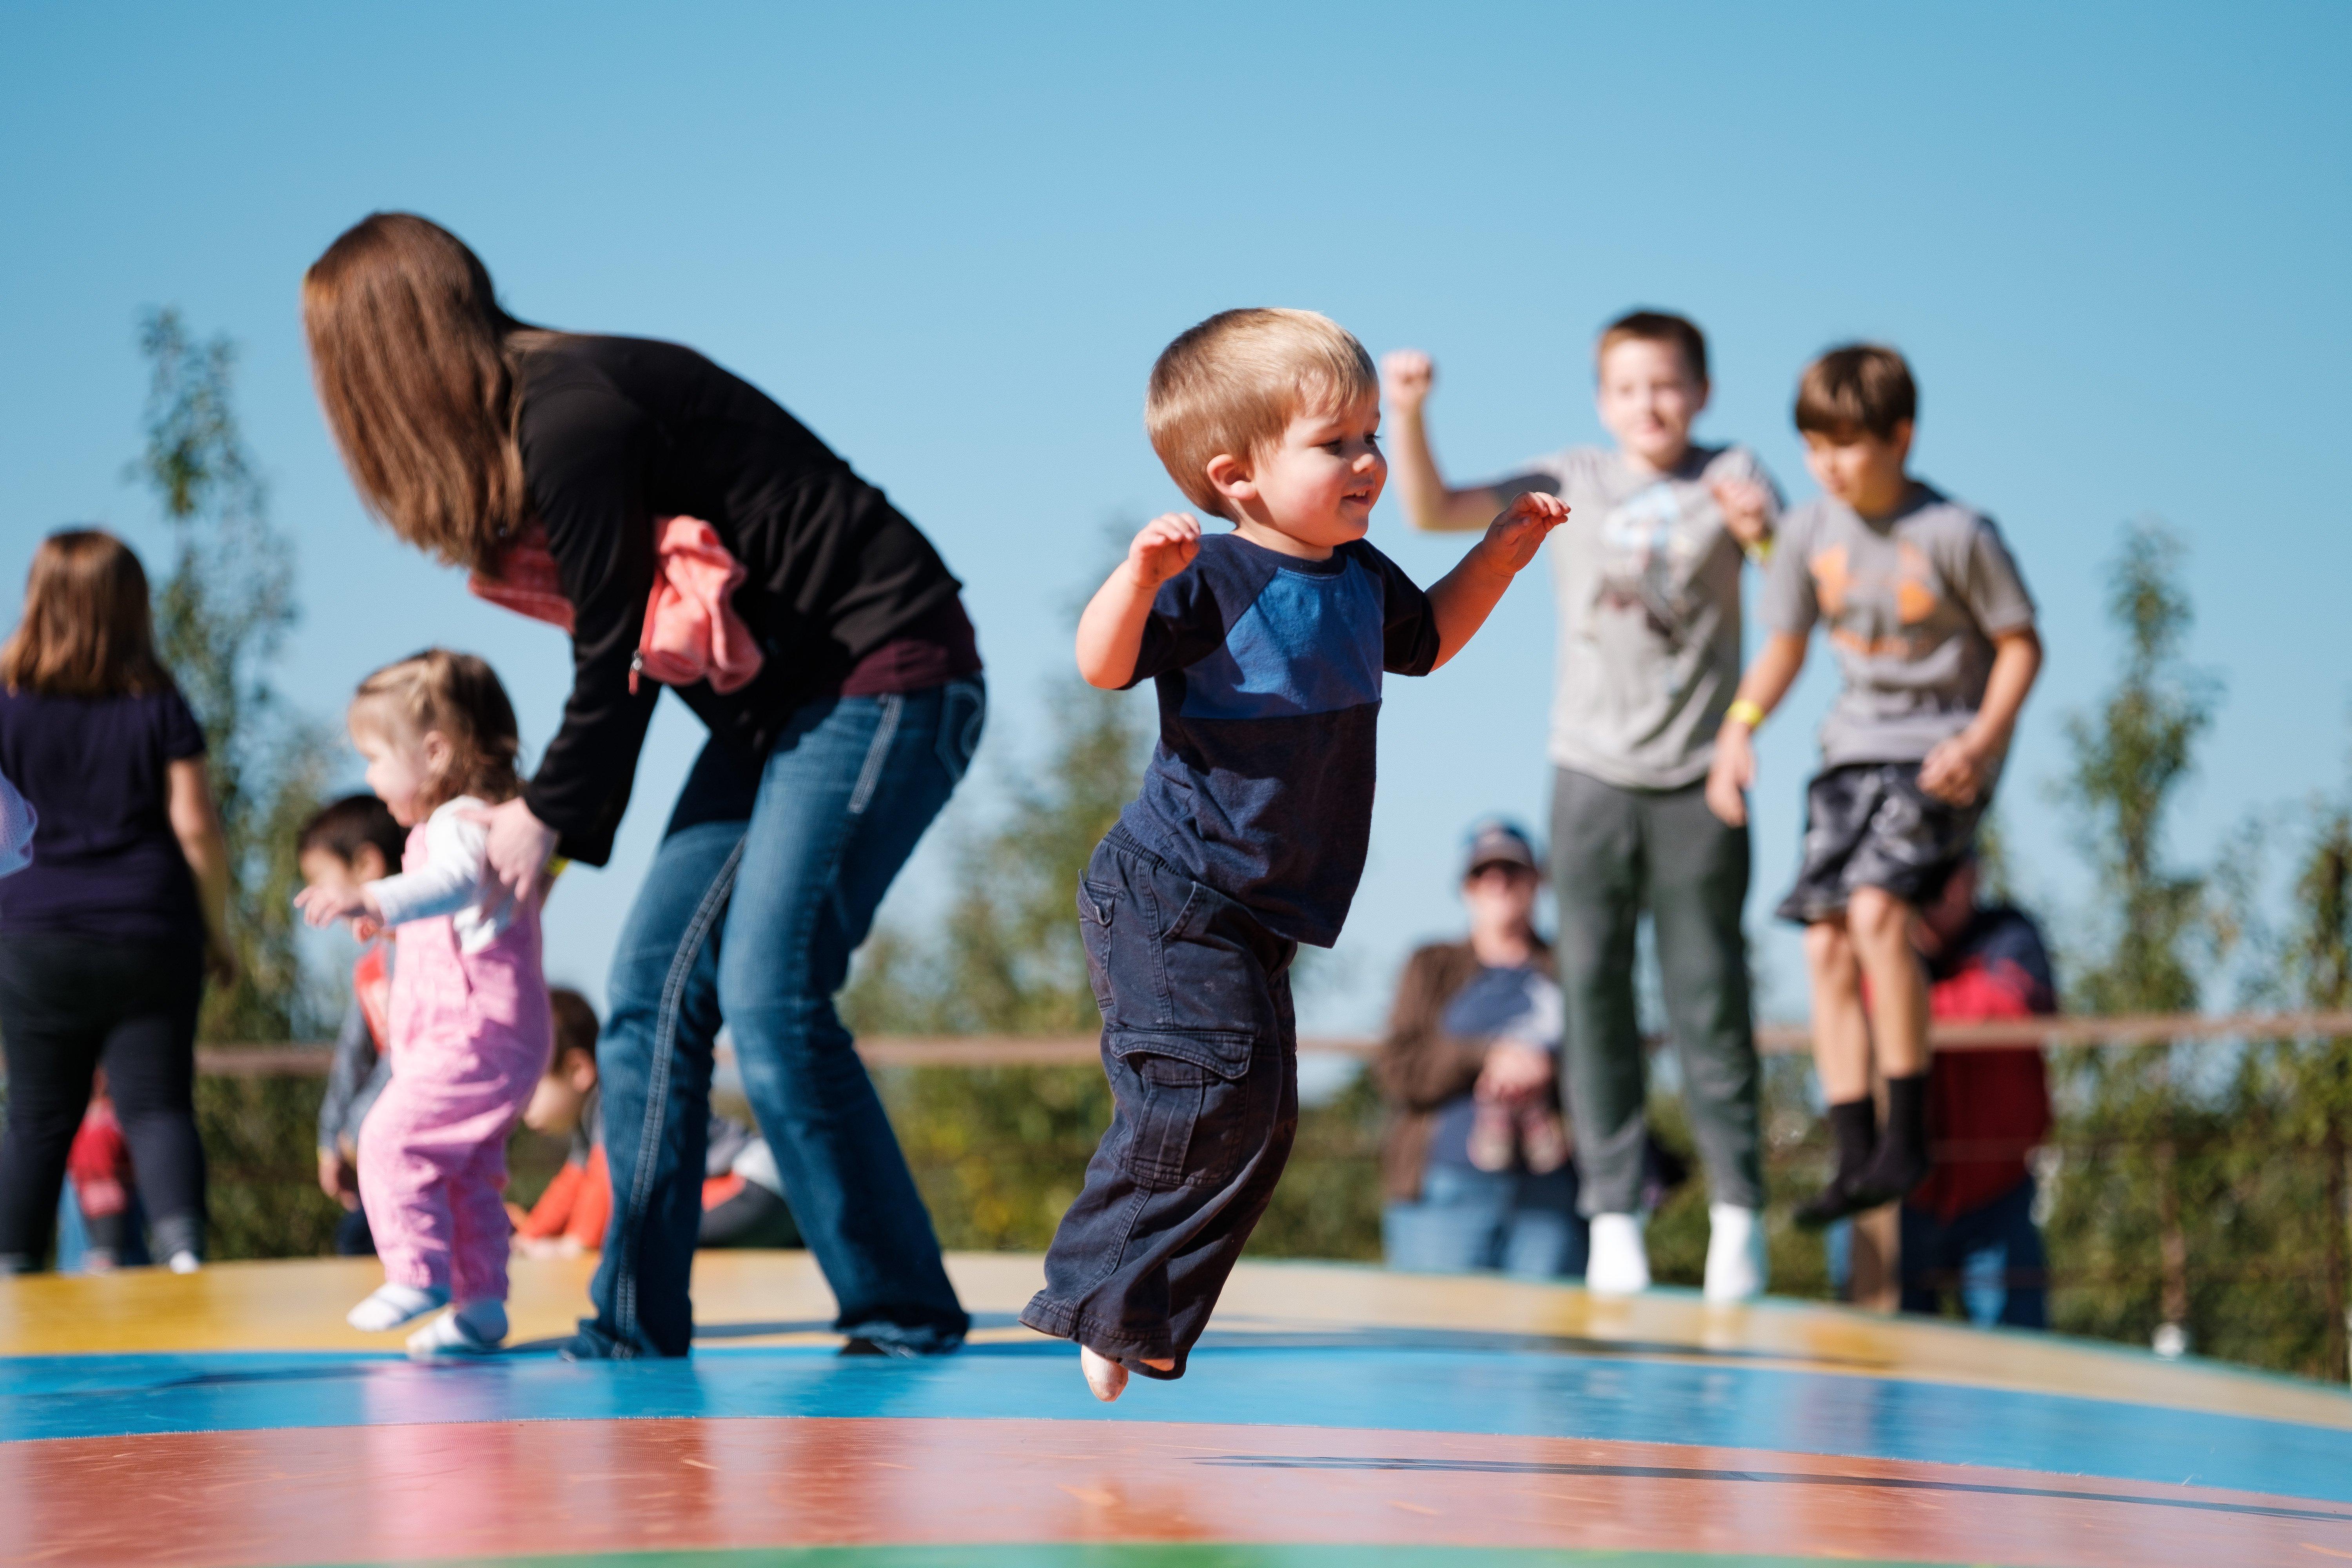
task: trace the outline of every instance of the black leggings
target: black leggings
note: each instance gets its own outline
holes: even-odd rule
[[[202,1256],[205,1212],[204,1161],[193,1111],[194,1040],[203,983],[202,948],[184,943],[128,943],[60,935],[17,935],[0,940],[0,1024],[8,1076],[5,1137],[0,1135],[0,1272],[40,1268],[51,1245],[68,1154],[90,1098],[94,1069],[103,1064],[161,1259],[185,1249]]]

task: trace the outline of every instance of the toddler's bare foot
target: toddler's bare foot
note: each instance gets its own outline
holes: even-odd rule
[[[1115,1402],[1124,1391],[1129,1375],[1125,1366],[1119,1363],[1101,1355],[1088,1347],[1081,1345],[1081,1364],[1089,1388],[1097,1399],[1105,1403]],[[1172,1371],[1176,1363],[1171,1359],[1146,1359],[1142,1364],[1160,1371]]]
[[[1090,1348],[1081,1345],[1082,1369],[1090,1390],[1100,1402],[1108,1403],[1116,1401],[1123,1392],[1130,1375],[1122,1364],[1101,1355]]]

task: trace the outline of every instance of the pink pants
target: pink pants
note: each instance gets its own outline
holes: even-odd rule
[[[446,917],[399,926],[391,1011],[392,1079],[368,1113],[359,1141],[359,1187],[388,1282],[447,1289],[457,1303],[506,1299],[510,1226],[503,1204],[506,1142],[551,1058],[551,1028],[536,910],[526,910],[483,952],[464,954]]]

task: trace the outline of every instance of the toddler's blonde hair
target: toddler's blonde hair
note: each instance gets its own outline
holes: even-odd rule
[[[428,811],[465,795],[498,804],[520,795],[518,728],[511,704],[493,669],[478,657],[433,647],[374,671],[361,683],[348,711],[349,727],[412,741],[436,730],[449,742],[449,761],[428,784],[422,804]]]
[[[1206,464],[1222,453],[1245,459],[1276,442],[1291,420],[1307,408],[1344,408],[1379,394],[1379,377],[1368,352],[1353,335],[1319,312],[1284,309],[1241,309],[1221,312],[1184,331],[1163,351],[1152,369],[1146,403],[1146,426],[1154,448],[1181,490],[1202,510],[1231,520],[1234,513],[1206,478]]]

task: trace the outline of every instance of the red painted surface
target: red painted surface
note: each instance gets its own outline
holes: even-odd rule
[[[129,1561],[195,1568],[619,1551],[794,1545],[1112,1541],[1363,1542],[1671,1550],[2114,1568],[2352,1558],[2352,1506],[2010,1471],[1658,1445],[1324,1428],[1025,1420],[758,1419],[412,1425],[0,1443],[0,1562],[105,1568]]]

